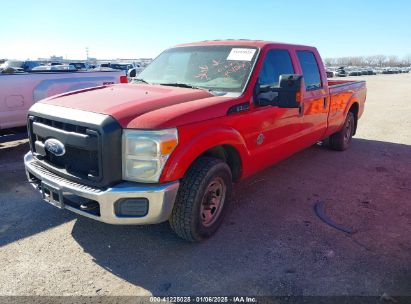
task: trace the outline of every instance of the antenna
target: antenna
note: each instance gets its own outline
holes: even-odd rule
[[[89,58],[89,47],[87,47],[85,48],[86,52],[86,59],[88,62]]]

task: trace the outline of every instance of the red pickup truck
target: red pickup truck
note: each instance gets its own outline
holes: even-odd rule
[[[322,60],[317,50],[312,47],[260,41],[229,40],[224,41],[207,41],[176,46],[163,52],[131,83],[102,86],[66,93],[45,99],[32,107],[27,117],[31,151],[25,155],[25,166],[29,182],[41,192],[44,200],[60,208],[65,208],[93,219],[112,224],[153,224],[168,220],[173,230],[181,237],[190,241],[199,241],[214,234],[222,222],[229,203],[232,184],[328,137],[330,148],[337,150],[347,150],[363,111],[366,94],[365,81],[328,81]]]

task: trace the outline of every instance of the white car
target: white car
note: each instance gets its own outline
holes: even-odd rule
[[[77,70],[75,66],[71,65],[46,65],[42,66],[38,66],[34,68],[31,70],[32,72],[41,71],[75,71]]]
[[[36,102],[47,97],[65,92],[88,88],[97,86],[106,85],[128,81],[123,71],[111,71],[83,72],[68,70],[71,68],[56,70],[56,66],[51,66],[49,71],[43,72],[45,70],[35,71],[28,73],[0,74],[0,129],[4,129],[23,126],[26,126],[27,113],[28,109]]]

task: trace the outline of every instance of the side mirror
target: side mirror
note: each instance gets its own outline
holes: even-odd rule
[[[280,75],[279,80],[279,87],[276,91],[278,92],[278,101],[277,106],[284,108],[298,108],[300,107],[302,92],[301,94],[301,89],[303,81],[303,76],[294,74],[283,74],[285,75]]]
[[[279,76],[279,84],[275,86],[271,85],[260,85],[259,81],[258,79],[254,89],[254,101],[257,106],[265,106],[269,105],[276,106],[283,108],[299,108],[301,100],[301,89],[303,81],[303,75],[288,74],[284,74]]]
[[[136,68],[132,68],[128,70],[127,75],[129,78],[133,78],[136,77],[137,73],[137,69]]]

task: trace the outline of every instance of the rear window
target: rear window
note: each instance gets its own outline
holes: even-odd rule
[[[298,58],[302,69],[304,79],[305,87],[307,91],[314,90],[318,89],[322,87],[320,73],[319,68],[313,52],[307,51],[297,51]]]

